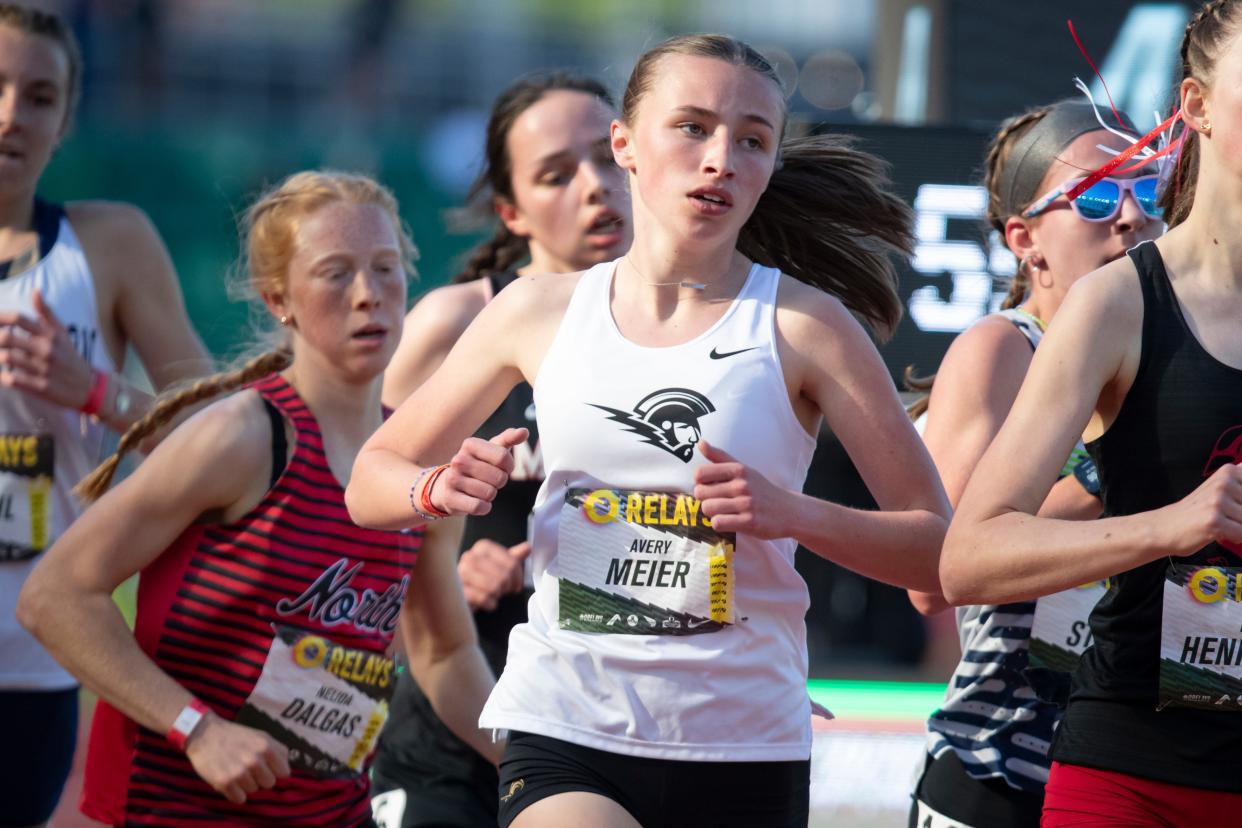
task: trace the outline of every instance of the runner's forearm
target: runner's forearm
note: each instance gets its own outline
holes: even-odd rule
[[[1089,521],[1057,520],[1012,511],[971,525],[956,521],[946,540],[940,566],[945,597],[954,605],[1003,603],[1033,599],[1121,573],[1171,553],[1182,554],[1160,539],[1158,511]]]
[[[788,520],[792,535],[799,543],[824,558],[868,577],[901,587],[927,592],[939,591],[938,557],[948,522],[938,514],[924,510],[892,511],[868,511],[849,508],[797,493],[790,503]]]
[[[164,672],[141,650],[111,596],[99,594],[68,594],[39,582],[36,590],[24,589],[18,608],[19,619],[62,665],[88,688],[137,723],[159,734],[168,732],[180,712],[192,699],[192,694]]]
[[[479,714],[495,683],[491,670],[478,647],[472,642],[467,646],[459,647],[444,657],[436,660],[420,659],[417,653],[408,653],[411,673],[430,702],[437,716],[458,737],[494,764],[498,764],[503,752],[504,742],[493,742],[491,731],[482,729],[478,725]]]

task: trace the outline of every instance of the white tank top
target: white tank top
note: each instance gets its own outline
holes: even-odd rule
[[[70,490],[101,460],[104,427],[92,419],[19,391],[0,387],[0,654],[0,689],[58,690],[73,687],[77,683],[15,620],[15,606],[21,588],[42,551],[46,550],[83,510]],[[50,249],[32,269],[0,281],[0,310],[17,311],[35,318],[32,294],[38,288],[48,306],[67,329],[76,348],[93,366],[110,372],[115,369],[100,332],[94,281],[79,241],[67,219],[58,208],[39,203],[35,211],[44,249],[54,236]]]
[[[815,444],[793,414],[777,353],[773,322],[780,271],[754,265],[738,297],[715,326],[688,343],[664,348],[641,347],[623,338],[610,314],[609,297],[615,263],[603,263],[583,273],[533,387],[547,475],[532,514],[532,560],[536,589],[529,606],[529,620],[511,632],[507,666],[481,715],[480,726],[530,732],[616,753],[677,760],[726,761],[807,760],[811,736],[804,617],[809,603],[807,586],[794,567],[795,541],[717,535],[691,494],[694,470],[706,462],[695,447],[700,435],[785,489],[800,493]]]

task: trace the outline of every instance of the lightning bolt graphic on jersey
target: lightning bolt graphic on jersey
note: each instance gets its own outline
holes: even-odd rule
[[[672,448],[664,437],[663,432],[650,423],[628,412],[592,403],[591,405],[608,413],[608,419],[621,424],[629,431],[640,436],[644,442],[671,452]]]
[[[629,412],[599,404],[587,403],[607,413],[609,420],[619,423],[628,431],[639,436],[643,442],[666,451],[686,463],[690,462],[701,435],[699,418],[715,411],[715,407],[705,396],[692,390],[683,388],[670,388],[656,391],[646,396]]]

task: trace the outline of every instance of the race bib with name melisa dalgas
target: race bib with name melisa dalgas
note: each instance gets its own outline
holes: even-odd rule
[[[734,534],[715,532],[696,498],[684,493],[607,489],[570,488],[566,491],[560,519],[558,555],[548,573],[558,578],[560,628],[579,632],[648,635],[692,635],[720,631],[734,623],[733,582]]]
[[[322,778],[341,778],[360,774],[385,722],[396,681],[393,661],[383,653],[341,646],[317,633],[279,624],[259,680],[236,717],[236,722],[267,732],[289,749],[290,766]]]

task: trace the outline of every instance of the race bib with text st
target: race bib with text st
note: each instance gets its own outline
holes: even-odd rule
[[[1031,667],[1067,673],[1075,671],[1080,658],[1091,642],[1089,619],[1091,612],[1108,589],[1108,580],[1093,582],[1039,598],[1036,604],[1029,645],[1029,662]]]

